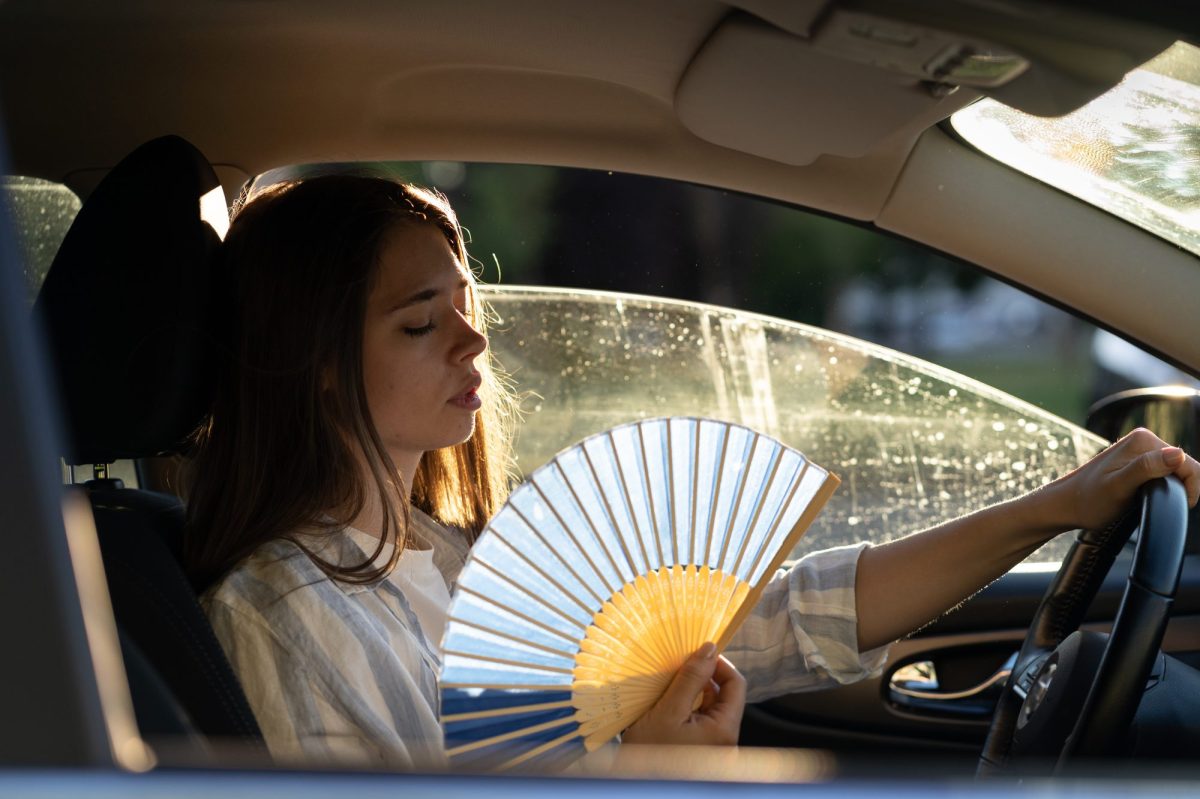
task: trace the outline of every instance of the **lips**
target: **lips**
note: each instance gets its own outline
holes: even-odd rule
[[[468,410],[476,410],[480,408],[482,403],[480,398],[477,392],[481,384],[481,377],[477,374],[472,376],[463,391],[451,398],[448,402],[452,405]]]

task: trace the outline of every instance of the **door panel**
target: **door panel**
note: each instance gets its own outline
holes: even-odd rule
[[[988,681],[1020,646],[1028,624],[1053,574],[1045,572],[1007,574],[955,611],[911,637],[893,645],[887,665],[879,678],[828,690],[782,697],[747,708],[742,734],[743,745],[829,748],[842,754],[889,758],[910,757],[918,753],[973,765],[986,734],[991,714],[963,714],[898,703],[889,693],[889,683],[896,671],[914,663],[931,662],[936,670],[939,692],[964,692]],[[1187,556],[1173,617],[1164,640],[1164,651],[1195,666],[1200,658],[1200,556]],[[1132,558],[1127,550],[1115,563],[1088,615],[1087,629],[1106,630],[1119,605]]]

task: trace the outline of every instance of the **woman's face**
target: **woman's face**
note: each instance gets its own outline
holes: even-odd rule
[[[410,484],[421,453],[464,442],[474,431],[475,414],[482,402],[477,392],[481,379],[473,361],[485,351],[488,340],[472,326],[468,314],[468,278],[443,234],[434,224],[414,223],[398,225],[385,239],[380,255],[379,276],[367,300],[363,344],[364,379],[370,412],[378,432],[391,457]]]

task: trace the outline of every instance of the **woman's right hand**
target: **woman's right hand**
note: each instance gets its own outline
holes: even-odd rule
[[[714,643],[707,643],[682,665],[664,694],[654,706],[624,732],[622,742],[632,744],[707,745],[736,745],[746,698],[746,680],[727,659],[717,655]]]

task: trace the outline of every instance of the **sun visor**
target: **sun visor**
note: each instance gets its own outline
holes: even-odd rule
[[[830,4],[829,0],[725,0],[729,5],[754,15],[778,28],[793,34],[804,36],[809,35]]]
[[[717,145],[792,165],[807,165],[823,155],[860,157],[891,136],[905,130],[917,132],[947,116],[979,95],[967,90],[947,94],[948,88],[894,70],[857,62],[830,54],[820,35],[812,39],[800,38],[751,17],[739,15],[726,21],[703,46],[683,76],[675,98],[676,113],[683,124],[697,136]]]

